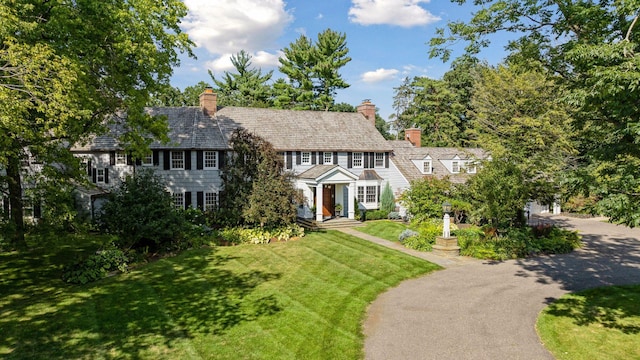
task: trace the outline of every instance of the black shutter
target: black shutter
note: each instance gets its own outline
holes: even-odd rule
[[[353,154],[352,152],[348,152],[347,154],[348,158],[348,162],[347,166],[348,168],[352,168],[353,166]]]
[[[291,151],[287,151],[286,154],[286,168],[288,169],[292,169],[293,162],[292,157],[292,153]]]
[[[141,166],[142,164],[142,160],[138,158],[136,158],[135,161],[135,165],[137,166]]]
[[[159,151],[157,150],[153,150],[153,164],[154,166],[158,166],[159,164]]]
[[[185,198],[185,209],[187,209],[191,206],[192,202],[191,194],[193,193],[189,192],[185,192],[184,196]]]
[[[320,164],[324,164],[323,154],[325,153],[321,152],[318,152],[318,159],[317,163]]]
[[[110,158],[110,165],[115,165],[115,153],[117,152],[113,151],[111,151],[109,152]]]
[[[375,153],[371,152],[370,154],[369,152],[369,168],[375,168]]]
[[[104,177],[105,183],[107,183],[108,185],[109,181],[108,168],[105,168],[104,171]]]
[[[203,152],[202,150],[198,150],[196,153],[196,169],[198,170],[202,170],[203,168]]]
[[[384,157],[385,164],[385,168],[389,168],[389,152],[385,152],[385,159]]]
[[[338,164],[338,152],[334,152],[333,155],[333,164]]]
[[[97,172],[95,168],[93,168],[92,171],[92,182],[95,183],[97,182]]]
[[[185,164],[185,170],[191,170],[191,152],[190,150],[186,150],[185,152],[184,150]]]
[[[5,197],[3,199],[3,208],[6,216],[8,217],[10,213],[10,202],[9,198]]]
[[[88,176],[92,176],[92,161],[90,160],[88,160],[87,165],[87,174]]]
[[[317,163],[316,160],[316,152],[312,152],[311,155],[311,161],[312,165],[315,165]]]
[[[369,168],[369,154],[370,153],[366,152],[363,155],[363,167],[365,168]]]
[[[197,193],[197,208],[201,210],[204,210],[204,192],[200,191],[198,192]]]
[[[42,217],[41,206],[40,202],[39,201],[35,201],[33,205],[33,217],[38,219]]]
[[[380,186],[377,186],[377,201],[380,202],[380,198],[381,188]]]
[[[126,161],[127,165],[133,165],[133,159],[131,154],[127,154],[126,157]]]
[[[164,170],[169,170],[170,168],[170,151],[165,149],[163,159]]]
[[[298,151],[296,153],[296,165],[301,165],[301,153],[302,152]]]
[[[223,169],[225,165],[225,160],[226,156],[224,155],[227,154],[223,151],[218,151],[218,169]]]

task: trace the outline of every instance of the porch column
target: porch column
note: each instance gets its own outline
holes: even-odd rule
[[[356,192],[355,194],[356,186],[356,182],[352,180],[349,184],[348,189],[348,199],[349,203],[348,210],[348,219],[355,219],[355,211],[353,203],[354,203],[353,199],[354,199]]]
[[[316,214],[315,214],[317,223],[318,222],[322,222],[323,220],[323,184],[318,184],[316,187]]]

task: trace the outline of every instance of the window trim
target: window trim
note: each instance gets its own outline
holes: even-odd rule
[[[96,168],[96,183],[103,184],[105,184],[106,176],[105,168]],[[102,175],[100,175],[100,172],[102,172]],[[102,180],[100,180],[100,177],[102,177]]]
[[[141,165],[144,166],[153,166],[153,153],[150,152],[143,156],[141,160]]]
[[[118,166],[126,166],[127,164],[127,156],[125,153],[121,152],[116,152],[115,155],[115,165]]]
[[[172,193],[172,198],[174,207],[177,209],[183,210],[185,207],[185,198],[184,193],[180,192],[182,193]]]
[[[374,158],[374,168],[384,168],[385,166],[385,154],[383,153],[375,153]]]
[[[353,152],[352,155],[352,168],[364,168],[364,153],[362,152]],[[356,165],[356,163],[358,160],[360,164],[358,165]],[[359,159],[356,158],[359,156]]]
[[[185,168],[185,155],[184,151],[170,151],[170,170],[184,170]],[[177,166],[174,166],[174,161],[181,161],[181,167]],[[174,159],[174,154],[181,154],[181,159]]]
[[[219,196],[218,192],[205,192],[204,195],[203,204],[203,208],[205,211],[210,210],[217,210],[219,205]],[[213,201],[210,204],[211,197]]]
[[[301,165],[311,165],[312,163],[311,156],[312,156],[311,152],[301,152]]]
[[[323,152],[323,164],[333,164],[333,152]],[[328,162],[327,160],[328,158]]]
[[[460,173],[461,165],[460,167],[460,162],[459,160],[456,160],[452,161],[452,169],[451,167],[452,173],[456,174]]]
[[[425,174],[432,174],[433,172],[433,164],[431,159],[424,159],[423,162],[422,173]],[[425,167],[428,163],[428,171],[425,171]]]
[[[206,170],[217,170],[218,168],[218,152],[216,151],[203,151],[203,169]],[[215,166],[207,166],[207,161],[213,161],[214,165]],[[207,159],[207,154],[213,154],[213,159]]]

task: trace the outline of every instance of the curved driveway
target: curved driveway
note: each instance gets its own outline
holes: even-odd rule
[[[603,222],[602,219],[578,219],[559,216],[540,217],[541,221],[554,222],[566,228],[578,229],[583,237],[584,247],[570,254],[549,256],[501,262],[479,261],[445,261],[446,269],[417,279],[407,281],[383,294],[370,305],[364,326],[366,359],[510,359],[554,359],[540,342],[535,330],[536,317],[545,306],[565,293],[603,285],[640,283],[640,229],[632,229]]]

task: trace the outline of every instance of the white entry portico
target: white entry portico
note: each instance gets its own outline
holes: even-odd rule
[[[316,221],[321,222],[337,215],[345,215],[350,219],[355,219],[355,214],[353,200],[355,196],[357,176],[339,165],[317,165],[297,176],[296,187],[302,191],[310,208],[315,210],[314,216]],[[335,209],[337,204],[341,205],[342,209],[338,214]]]

